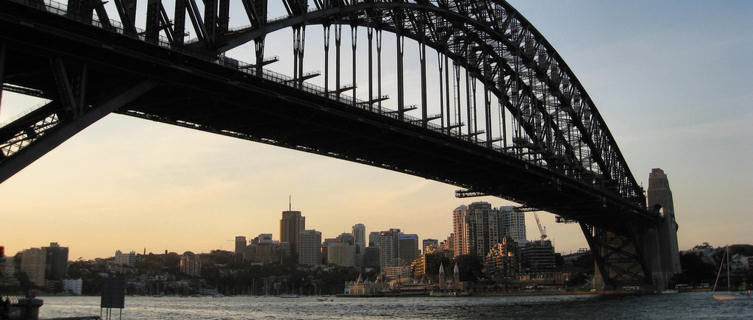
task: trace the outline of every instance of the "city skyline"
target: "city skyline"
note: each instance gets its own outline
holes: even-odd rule
[[[177,252],[221,248],[232,252],[234,235],[254,235],[274,230],[290,193],[294,194],[294,207],[305,212],[325,236],[347,232],[354,223],[364,223],[369,231],[397,228],[429,238],[445,239],[451,230],[451,211],[459,205],[484,200],[496,207],[512,203],[493,198],[455,199],[452,193],[459,188],[393,172],[300,152],[110,114],[1,185],[3,212],[0,233],[8,254],[56,240],[71,247],[71,260],[112,254],[113,249],[160,252],[171,248]],[[551,42],[580,79],[600,110],[637,180],[647,189],[650,169],[661,168],[668,174],[674,197],[680,250],[707,240],[714,245],[753,242],[750,209],[753,205],[753,170],[747,167],[753,160],[750,83],[753,67],[747,58],[753,53],[753,36],[734,31],[751,29],[752,4],[732,1],[722,6],[697,2],[630,2],[511,2]],[[587,246],[576,225],[555,225],[553,215],[540,215],[559,252]],[[4,93],[0,123],[40,102]],[[290,47],[288,37],[271,38],[269,47]],[[538,235],[532,215],[526,215],[529,239]],[[288,70],[289,65],[281,64],[273,67]]]

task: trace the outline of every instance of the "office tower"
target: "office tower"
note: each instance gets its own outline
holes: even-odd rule
[[[465,205],[461,205],[453,211],[453,246],[454,256],[458,256],[468,254],[468,250],[469,250],[466,239],[467,230],[466,217],[467,208]]]
[[[373,232],[369,233],[369,241],[368,246],[371,247],[377,247],[379,242],[380,232]]]
[[[298,237],[305,229],[305,217],[302,216],[300,211],[287,210],[282,212],[282,218],[280,221],[280,241],[289,243],[292,254],[297,255],[298,251],[297,246],[298,242]]]
[[[350,233],[343,233],[336,237],[337,242],[344,243],[348,243],[354,245],[355,245],[355,237]]]
[[[504,235],[508,235],[520,246],[524,245],[527,241],[526,234],[525,217],[524,213],[516,209],[512,206],[504,206],[499,208],[502,215],[502,224],[504,228]]]
[[[387,231],[381,231],[379,234],[378,246],[380,251],[379,253],[380,259],[380,268],[383,273],[385,272],[387,267],[394,267],[399,266],[399,261],[400,229],[390,229]]]
[[[322,250],[321,248],[322,256],[322,261],[324,265],[329,264],[333,262],[329,261],[328,249],[329,251],[329,246],[338,243],[338,242],[337,238],[325,238],[324,242],[322,244]]]
[[[247,240],[245,236],[236,236],[235,239],[235,254],[238,255],[242,255],[244,251],[247,246]]]
[[[193,276],[197,277],[201,275],[201,264],[199,258],[199,256],[189,251],[185,251],[181,257],[180,264],[180,271],[186,275]]]
[[[352,233],[355,239],[355,245],[360,248],[362,249],[366,247],[366,242],[365,235],[366,237],[365,229],[365,225],[361,224],[357,224],[352,227]]]
[[[49,247],[44,247],[42,248],[45,253],[46,257],[45,261],[46,265],[45,272],[45,276],[47,280],[52,280],[56,281],[61,280],[66,276],[68,260],[68,247],[60,247],[57,242],[51,242]]]
[[[419,258],[420,252],[418,247],[419,243],[418,235],[414,234],[401,234],[399,238],[399,256],[401,265],[410,265],[414,259]]]
[[[32,248],[23,251],[21,255],[20,271],[25,273],[30,281],[36,286],[41,287],[45,287],[46,259],[45,251],[39,248]]]
[[[439,245],[439,243],[437,239],[424,239],[422,242],[422,247],[423,253],[429,253],[434,250],[438,249]]]
[[[302,265],[307,265],[311,266],[316,265],[320,265],[322,260],[321,251],[321,232],[314,230],[305,230],[298,235],[297,251],[298,249],[298,263]]]
[[[484,202],[474,202],[467,207],[466,214],[466,232],[465,239],[468,250],[466,254],[475,255],[483,259],[494,244],[498,243],[501,240],[503,233],[500,229],[501,225],[501,221],[499,211],[493,208],[490,203]]]
[[[328,245],[327,252],[328,257],[327,258],[328,263],[340,266],[344,266],[351,267],[355,266],[356,253],[356,246],[349,242],[338,242],[334,243],[331,243]]]
[[[121,250],[116,250],[114,261],[115,264],[125,266],[134,266],[136,262],[136,256],[135,251],[131,251],[130,253],[126,254],[120,251]]]
[[[281,252],[280,243],[281,242],[273,240],[272,234],[267,233],[263,233],[252,239],[244,251],[243,260],[252,262],[265,264],[270,263],[277,263],[281,261],[281,257],[286,255]]]

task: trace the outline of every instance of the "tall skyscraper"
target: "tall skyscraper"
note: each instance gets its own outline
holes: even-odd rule
[[[355,225],[352,228],[352,233],[355,238],[355,243],[358,253],[363,252],[363,248],[365,248],[367,243],[366,242],[366,232],[365,225],[360,223]]]
[[[41,248],[45,251],[46,257],[46,267],[45,271],[47,280],[54,280],[56,281],[64,279],[67,271],[68,257],[68,247],[60,247],[57,242],[51,242],[49,247],[45,247]]]
[[[385,272],[387,267],[394,267],[399,266],[400,238],[400,229],[390,229],[387,231],[381,231],[379,234],[379,238],[378,242],[380,262],[380,271]]]
[[[238,255],[242,255],[245,250],[247,246],[247,240],[245,236],[236,236],[235,239],[235,254]]]
[[[298,253],[298,263],[302,265],[307,265],[311,266],[316,265],[320,265],[322,261],[321,250],[321,245],[322,241],[321,236],[321,232],[314,230],[303,230],[298,236],[298,241],[297,245]]]
[[[369,241],[368,246],[371,247],[378,247],[380,232],[372,232],[370,233],[369,234]]]
[[[296,255],[298,254],[298,249],[297,247],[299,235],[305,230],[305,217],[302,216],[300,211],[287,210],[282,212],[282,218],[280,221],[280,241],[289,243],[291,250],[291,254]]]
[[[453,242],[453,249],[455,257],[462,255],[467,254],[469,249],[466,238],[467,230],[466,218],[467,206],[461,205],[453,211],[453,232],[452,234],[454,238],[452,242]]]
[[[403,265],[410,265],[413,260],[419,257],[420,253],[418,246],[419,242],[418,235],[414,234],[401,234],[399,238],[399,248],[400,252],[399,253],[400,263]]]
[[[474,255],[484,258],[492,247],[502,239],[504,232],[501,228],[501,221],[499,211],[493,208],[490,203],[484,202],[474,202],[467,207],[465,220],[467,225],[465,229],[466,231],[465,239],[467,243],[467,254]]]
[[[656,235],[658,238],[658,254],[661,262],[657,261],[662,265],[652,268],[655,270],[661,270],[661,274],[655,271],[653,276],[654,282],[660,284],[660,286],[666,286],[673,275],[682,272],[680,262],[678,245],[677,240],[677,231],[679,227],[676,221],[673,203],[672,193],[669,185],[667,176],[662,169],[654,168],[649,176],[649,183],[647,194],[648,208],[654,210],[658,209],[660,217],[663,219],[657,230]]]
[[[519,246],[523,246],[527,242],[526,235],[525,214],[511,206],[503,206],[499,208],[502,216],[502,223],[504,230],[502,236],[507,235],[511,237]]]

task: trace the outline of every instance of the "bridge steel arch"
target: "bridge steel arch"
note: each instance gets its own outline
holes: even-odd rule
[[[416,175],[466,188],[460,195],[494,195],[578,221],[595,256],[597,279],[606,287],[656,283],[656,225],[662,222],[658,214],[646,209],[646,199],[595,104],[560,55],[526,19],[507,2],[499,0],[372,1],[314,0],[312,8],[306,0],[282,0],[289,16],[269,21],[266,0],[241,0],[251,26],[239,28],[229,28],[229,0],[206,0],[203,17],[194,0],[176,0],[172,22],[160,1],[148,1],[146,31],[135,28],[136,0],[114,1],[121,21],[110,21],[103,4],[82,0],[70,0],[64,10],[37,0],[0,0],[0,20],[7,31],[0,34],[0,84],[7,73],[5,89],[51,99],[51,103],[0,128],[0,182],[7,178],[104,115],[113,112],[334,157]],[[333,90],[306,85],[303,63],[305,26],[322,25],[328,37],[330,26],[335,26],[339,57],[340,26],[367,27],[370,41],[374,30],[395,33],[398,39],[407,37],[451,60],[484,86],[485,139],[468,116],[465,133],[459,120],[451,124],[448,89],[447,113],[438,127],[427,113],[424,83],[421,119],[408,117],[402,92],[398,92],[398,110],[375,110],[384,98],[372,96],[370,83],[368,102],[341,95],[347,89],[339,85]],[[287,28],[294,28],[294,74],[292,79],[265,70],[264,40],[272,32]],[[519,128],[501,129],[497,138],[492,134],[490,93],[497,97],[500,116],[511,115],[510,123]],[[252,66],[224,57],[224,52],[253,41],[257,57]],[[249,98],[282,105],[279,112],[248,106]],[[305,130],[279,130],[272,122],[292,121]],[[198,38],[185,40],[186,15]],[[23,62],[9,68],[2,68],[6,49],[10,60]],[[199,105],[227,106],[211,114]],[[439,163],[415,162],[416,157],[430,157]],[[95,81],[114,77],[119,81],[106,85]],[[39,60],[49,60],[49,66],[39,67]],[[116,61],[96,55],[117,55]],[[37,60],[20,57],[33,52]],[[450,76],[449,64],[445,62],[445,77]],[[56,21],[49,13],[69,19]],[[91,54],[75,46],[90,48]],[[93,90],[103,93],[94,98]]]

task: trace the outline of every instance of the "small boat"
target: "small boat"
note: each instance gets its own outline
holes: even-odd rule
[[[317,301],[322,302],[326,302],[330,300],[327,298],[317,298]]]

